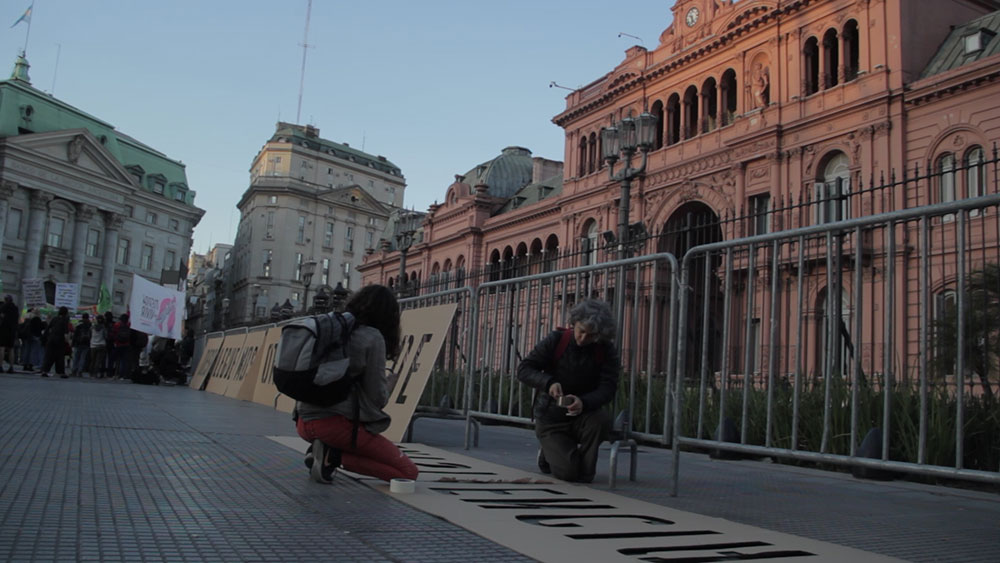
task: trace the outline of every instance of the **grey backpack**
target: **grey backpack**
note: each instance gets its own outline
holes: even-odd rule
[[[326,407],[342,402],[347,398],[355,381],[347,373],[350,362],[347,352],[347,346],[355,323],[351,313],[332,312],[303,318],[283,326],[273,368],[273,380],[278,391],[298,401]]]

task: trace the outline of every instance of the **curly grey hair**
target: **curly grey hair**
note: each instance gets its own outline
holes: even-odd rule
[[[569,317],[569,322],[572,327],[578,322],[590,331],[597,332],[601,341],[613,341],[616,334],[616,323],[609,306],[606,302],[594,299],[589,299],[580,302],[571,309]]]

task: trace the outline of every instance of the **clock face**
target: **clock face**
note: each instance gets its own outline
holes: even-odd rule
[[[699,15],[699,11],[697,7],[693,7],[687,12],[685,20],[688,26],[691,27],[697,23]]]

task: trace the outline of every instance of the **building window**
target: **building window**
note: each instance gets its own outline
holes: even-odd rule
[[[156,225],[157,224],[157,220],[158,218],[156,213],[152,212],[147,212],[146,217],[146,222],[150,224]]]
[[[328,248],[333,246],[334,223],[327,221],[324,236],[324,241],[323,246]]]
[[[348,226],[346,229],[345,244],[345,250],[353,252],[353,232],[354,230],[352,226]]]
[[[859,70],[859,30],[858,23],[854,20],[850,20],[844,25],[843,35],[843,40],[844,54],[843,52],[845,81],[851,81],[857,78]]]
[[[114,294],[114,303],[118,305],[124,305],[125,296],[124,292],[120,291],[115,291]]]
[[[21,225],[23,213],[21,209],[11,208],[8,210],[7,221],[5,228],[5,237],[12,239],[21,239]]]
[[[586,224],[584,228],[584,235],[581,241],[582,259],[582,265],[589,265],[596,264],[598,259],[598,229],[596,220],[590,219]]]
[[[850,219],[850,183],[848,161],[847,156],[837,151],[828,161],[822,177],[816,182],[815,199],[817,207],[817,223],[824,223]]]
[[[366,235],[365,248],[368,249],[374,248],[374,231],[366,231]]]
[[[368,217],[368,225],[373,226],[377,225],[376,224],[376,218],[374,217]]]
[[[123,214],[127,217],[132,218],[134,215],[134,210],[133,206],[129,205],[124,205],[123,210]]]
[[[272,204],[277,204],[277,196],[273,195],[272,195],[270,196],[269,197],[269,203]]]
[[[297,235],[296,240],[297,243],[304,243],[304,239],[306,220],[305,216],[299,216],[298,219]]]
[[[262,275],[265,277],[271,277],[271,267],[273,254],[273,250],[263,250],[263,262]]]
[[[839,82],[838,78],[839,60],[839,43],[838,34],[835,29],[830,29],[824,34],[823,43],[824,70],[823,77],[823,87],[826,89],[836,86]]]
[[[169,228],[174,231],[178,231],[179,229],[179,221],[176,219],[172,219],[172,218],[168,220]]]
[[[806,41],[803,52],[804,82],[804,95],[807,96],[817,93],[819,89],[819,43],[817,38],[811,37]]]
[[[946,289],[934,295],[933,312],[934,326],[938,332],[945,326],[957,326],[957,293],[951,289]],[[944,342],[944,335],[938,333],[935,337],[935,353],[939,356],[946,354],[948,349],[955,346],[954,342]],[[944,376],[954,376],[957,366],[953,363],[950,368],[944,367],[948,373]],[[945,332],[951,332],[952,339],[956,334],[953,327],[951,331],[945,328]],[[955,356],[954,351],[950,355]],[[957,356],[955,362],[957,363]]]
[[[329,283],[330,260],[327,258],[322,259],[321,281],[321,285],[328,285]]]
[[[86,255],[90,257],[98,257],[99,255],[100,231],[93,229],[89,229],[88,232],[85,251]]]
[[[984,161],[984,152],[982,148],[978,146],[974,146],[966,152],[965,162],[966,166],[966,198],[973,198],[984,195],[985,177],[986,169]]]
[[[273,238],[273,231],[275,220],[275,211],[268,211],[266,219],[266,227],[265,238],[269,239]]]
[[[186,191],[182,190],[177,190],[175,193],[175,200],[181,202],[186,202]]]
[[[152,270],[153,254],[153,247],[149,245],[143,245],[142,251],[141,262],[140,267],[144,270]]]
[[[293,279],[296,281],[301,281],[302,277],[301,272],[303,260],[303,255],[300,253],[296,253],[296,259],[294,275]]]
[[[770,194],[759,194],[750,196],[749,201],[751,225],[750,235],[760,235],[769,233],[769,216]]]
[[[953,153],[944,153],[937,159],[938,185],[938,202],[949,202],[956,200],[955,185],[955,162]]]
[[[176,255],[174,251],[168,250],[165,255],[163,269],[169,270],[173,270],[179,266],[176,261]]]
[[[153,193],[162,195],[164,192],[165,184],[161,182],[155,182],[152,189]]]
[[[116,259],[118,264],[123,265],[129,265],[130,244],[130,240],[124,238],[120,238],[118,243],[118,247]]]
[[[47,242],[48,245],[54,247],[60,247],[62,246],[65,223],[63,219],[54,217],[49,220],[49,230]]]

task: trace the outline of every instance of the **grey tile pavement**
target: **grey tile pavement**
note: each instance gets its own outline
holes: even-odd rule
[[[156,387],[83,379],[48,379],[18,374],[0,376],[0,561],[528,561],[519,554],[344,477],[327,487],[310,482],[299,457],[265,436],[295,434],[289,415],[264,407],[182,387]],[[679,497],[669,497],[666,489],[671,453],[643,446],[639,458],[639,481],[626,480],[627,461],[621,460],[618,493],[662,505],[914,561],[1000,561],[1000,494],[897,482],[864,482],[843,474],[746,461],[717,461],[695,454],[683,455]],[[536,444],[532,432],[521,428],[483,426],[479,448],[463,450],[463,422],[422,417],[415,422],[414,441],[520,469],[534,470]],[[607,450],[603,451],[596,488],[607,488]]]

